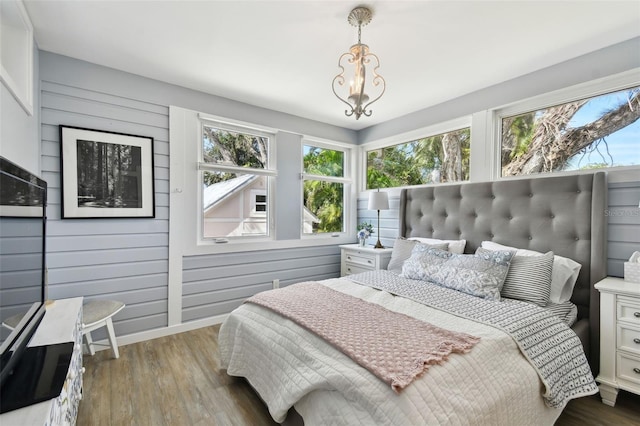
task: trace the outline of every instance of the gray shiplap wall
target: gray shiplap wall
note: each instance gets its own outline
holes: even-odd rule
[[[640,251],[640,209],[637,205],[640,201],[640,181],[636,182],[609,183],[608,187],[609,207],[604,213],[608,218],[608,276],[623,277],[623,262],[628,259],[634,251]],[[390,210],[382,211],[380,217],[381,241],[386,247],[391,247],[398,234],[399,224],[399,197],[390,197]],[[368,198],[358,198],[358,224],[365,220],[373,223],[377,233],[377,213],[367,209]],[[374,238],[369,239],[368,244],[375,244],[376,239],[374,234]]]
[[[42,177],[48,182],[49,188],[47,257],[50,299],[83,296],[88,300],[109,298],[123,301],[128,307],[114,319],[117,335],[129,334],[167,326],[168,262],[168,222],[169,152],[168,107],[151,103],[42,79],[41,88]],[[154,137],[155,187],[156,218],[152,219],[61,219],[60,164],[59,128],[60,124]],[[104,337],[97,332],[96,338]]]
[[[608,275],[623,277],[623,264],[631,255],[635,251],[640,251],[640,181],[638,182],[609,183],[609,208],[605,213],[608,217]]]
[[[336,246],[303,247],[302,248],[273,250],[258,253],[252,252],[192,256],[183,258],[183,321],[189,321],[227,313],[239,306],[244,300],[258,292],[271,289],[273,280],[278,280],[281,288],[297,282],[338,277],[340,273],[340,249]]]

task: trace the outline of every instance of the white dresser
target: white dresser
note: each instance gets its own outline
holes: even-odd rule
[[[60,395],[56,398],[12,411],[0,415],[0,425],[19,425],[23,426],[32,425],[45,425],[49,426],[60,425],[75,425],[79,402],[82,397],[82,305],[83,297],[47,302],[46,312],[28,346],[42,346],[70,342],[74,342],[73,352],[70,365],[64,385]]]
[[[596,379],[600,384],[599,388],[602,402],[614,407],[619,389],[625,390],[640,395],[640,284],[626,281],[621,278],[608,277],[594,285],[600,292],[600,372]]]
[[[376,249],[371,246],[362,247],[357,244],[351,244],[349,245],[341,245],[341,276],[344,276],[373,270],[386,269],[389,263],[393,249],[391,248]]]

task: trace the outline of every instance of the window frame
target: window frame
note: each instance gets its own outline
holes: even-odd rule
[[[471,148],[469,166],[470,177],[469,181],[472,180],[471,170],[473,166],[473,136],[472,115],[468,115],[437,123],[407,132],[360,145],[360,153],[359,158],[360,164],[359,177],[360,183],[358,189],[362,192],[374,191],[375,189],[366,189],[367,181],[367,153],[370,151],[393,146],[454,131],[460,130],[466,128],[470,128],[470,146]],[[435,185],[446,185],[451,183],[448,182],[444,183],[433,183],[385,188],[381,188],[388,192],[392,196],[398,196],[400,192],[403,188]],[[460,182],[450,182],[453,183],[462,183]]]
[[[266,190],[258,189],[252,189],[250,193],[251,199],[251,214],[258,216],[266,216],[268,209],[269,204],[268,201],[268,195]],[[264,206],[266,210],[258,210],[258,206]],[[264,197],[264,201],[258,201],[258,197]]]
[[[504,118],[540,110],[587,98],[595,97],[631,88],[635,86],[640,86],[640,78],[636,69],[613,76],[609,76],[553,91],[515,102],[489,110],[487,117],[487,128],[491,130],[486,143],[491,162],[490,174],[486,178],[490,180],[517,179],[548,176],[552,175],[593,173],[595,169],[544,172],[526,175],[508,176],[502,176],[501,152],[502,138],[502,123]],[[622,166],[601,168],[596,170],[607,172],[614,171],[622,180],[626,174],[640,171],[640,164],[630,166]]]
[[[215,245],[222,243],[240,243],[274,241],[276,232],[274,201],[276,197],[275,191],[276,187],[275,180],[278,174],[275,168],[276,160],[276,131],[260,126],[244,123],[234,122],[198,114],[198,126],[199,142],[197,152],[196,173],[197,171],[199,189],[195,191],[198,205],[197,214],[197,246]],[[227,172],[267,177],[266,191],[267,201],[267,209],[265,213],[267,226],[267,235],[228,236],[204,237],[204,225],[206,220],[204,216],[202,183],[205,171],[220,172]],[[263,169],[204,162],[204,126],[212,127],[222,130],[262,137],[267,137],[269,141],[267,149],[267,163]],[[252,189],[250,193],[252,197],[251,203],[250,216],[255,217],[255,202]]]
[[[356,168],[353,162],[353,150],[355,146],[332,141],[327,141],[304,136],[301,140],[300,145],[300,154],[301,152],[300,164],[300,239],[310,239],[344,237],[354,234],[356,215],[353,209],[355,194],[353,190],[355,186],[353,179],[353,170]],[[339,232],[313,233],[304,233],[304,182],[308,180],[315,180],[332,183],[343,183],[343,231]],[[304,150],[305,146],[310,146],[323,149],[338,151],[343,152],[343,177],[338,177],[317,175],[304,172]]]

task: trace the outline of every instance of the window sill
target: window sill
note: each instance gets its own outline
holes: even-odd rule
[[[306,237],[301,239],[291,240],[263,240],[259,241],[255,240],[247,241],[230,241],[226,243],[216,243],[213,241],[204,241],[190,247],[185,247],[184,256],[229,253],[256,251],[274,250],[291,248],[338,245],[345,244],[351,244],[356,242],[355,237],[340,236],[336,237],[325,236],[311,237]]]

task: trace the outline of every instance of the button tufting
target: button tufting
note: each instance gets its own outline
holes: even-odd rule
[[[514,218],[512,216],[508,216],[508,219],[511,220]]]
[[[579,241],[579,238],[577,237],[575,237],[575,241]]]
[[[529,236],[528,239],[531,240],[532,240],[532,236]]]
[[[555,215],[552,214],[551,213],[550,218],[554,219],[552,218],[555,218]]]
[[[530,193],[529,196],[531,199],[533,197],[533,193]]]

